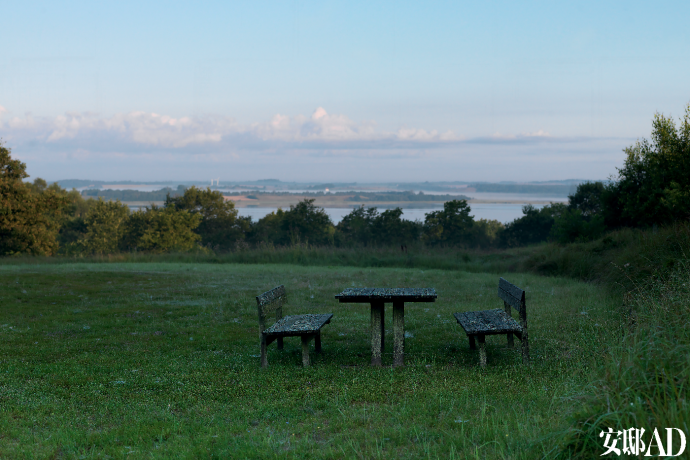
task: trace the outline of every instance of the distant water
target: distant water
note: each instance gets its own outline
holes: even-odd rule
[[[476,220],[480,219],[497,220],[503,223],[510,222],[523,215],[522,210],[523,204],[516,204],[489,203],[485,204],[470,204],[471,214]],[[237,208],[240,216],[249,216],[255,222],[272,212],[275,212],[278,208],[250,207],[244,208]],[[417,220],[424,221],[426,213],[441,210],[442,206],[437,207],[403,209],[403,218],[412,221]],[[335,224],[339,223],[345,215],[350,213],[353,209],[341,208],[324,208],[326,212]],[[540,209],[544,205],[534,205],[535,208]],[[380,213],[385,209],[379,208]]]
[[[567,197],[559,197],[546,195],[532,194],[508,193],[470,192],[459,189],[455,191],[445,191],[411,190],[415,193],[421,192],[427,195],[446,195],[457,196],[462,195],[479,200],[504,201],[514,201],[518,200],[528,202],[535,201],[552,202],[567,202]],[[115,185],[105,184],[102,189],[123,190],[132,190],[146,192],[157,191],[165,188],[160,185]],[[220,187],[213,187],[213,189],[224,193],[262,193],[262,190],[250,189],[228,189]],[[401,190],[394,189],[386,190],[356,189],[352,189],[347,192],[358,193],[373,193],[400,192]],[[288,193],[297,194],[316,193],[323,192],[323,190],[308,190],[275,190],[279,193]],[[87,186],[76,189],[81,191],[89,188]],[[177,186],[170,186],[173,190],[177,190]],[[339,189],[336,193],[343,193]]]

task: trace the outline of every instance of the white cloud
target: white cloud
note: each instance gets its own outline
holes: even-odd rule
[[[403,128],[395,132],[378,131],[374,121],[355,122],[343,114],[329,114],[323,107],[318,107],[309,118],[303,115],[290,116],[277,114],[269,122],[240,125],[231,117],[175,117],[138,111],[105,117],[89,112],[81,113],[69,112],[56,117],[34,117],[29,114],[24,117],[13,117],[4,123],[0,121],[0,128],[7,133],[9,138],[44,142],[48,144],[63,143],[76,143],[83,147],[99,142],[158,147],[173,149],[216,144],[233,145],[255,143],[271,144],[275,141],[300,144],[303,149],[313,143],[320,148],[327,143],[333,148],[340,148],[338,144],[347,143],[347,148],[354,148],[352,143],[361,143],[360,148],[371,142],[397,142],[411,145],[416,142],[441,143],[460,140],[452,131],[440,133],[436,130],[428,130],[413,128]]]
[[[237,125],[232,118],[213,118],[196,120],[189,117],[176,118],[153,113],[131,112],[127,114],[117,114],[109,118],[102,118],[92,113],[68,113],[51,119],[45,118],[38,120],[29,117],[22,119],[16,117],[7,122],[10,129],[21,131],[50,143],[65,140],[83,140],[101,136],[108,138],[116,137],[123,141],[139,144],[172,148],[181,148],[192,144],[219,143],[224,134],[237,129]]]
[[[540,129],[540,130],[530,133],[523,133],[522,132],[521,137],[550,137],[550,134]]]
[[[550,137],[550,134],[541,129],[535,132],[525,132],[518,134],[503,134],[499,132],[494,133],[491,137],[497,140],[512,140],[528,138],[546,138]]]
[[[440,133],[436,130],[427,131],[423,129],[407,128],[402,128],[397,131],[396,136],[398,140],[436,141],[456,141],[464,139],[457,136],[451,131],[447,131],[443,133]]]
[[[511,149],[516,145],[529,145],[580,142],[576,139],[554,138],[543,130],[518,134],[497,134],[485,137],[464,138],[451,131],[405,127],[392,131],[379,129],[374,121],[355,121],[343,114],[330,114],[322,107],[317,107],[310,116],[277,114],[265,122],[242,124],[228,116],[176,117],[141,111],[117,114],[107,117],[88,112],[69,112],[56,117],[6,116],[0,119],[0,137],[17,151],[56,155],[91,154],[103,157],[130,157],[147,155],[163,159],[176,155],[242,159],[249,161],[254,154],[342,158],[414,158],[434,152],[464,152],[463,146],[494,144]],[[8,111],[3,106],[0,115]]]

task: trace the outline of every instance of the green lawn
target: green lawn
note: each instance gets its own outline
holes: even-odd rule
[[[452,312],[503,307],[497,296],[498,275],[437,270],[266,265],[144,263],[82,264],[0,265],[0,458],[433,458],[530,459],[553,456],[554,441],[550,434],[566,425],[563,417],[572,404],[567,397],[592,378],[592,363],[605,352],[606,341],[618,333],[618,299],[599,287],[567,279],[508,273],[505,278],[527,291],[532,366],[522,366],[518,349],[505,349],[505,336],[487,338],[488,368],[479,369],[477,352],[472,352]],[[406,305],[406,367],[392,369],[392,311],[387,306],[384,368],[369,367],[369,305],[336,303],[333,295],[351,286],[388,287],[436,287],[437,303]],[[269,346],[269,369],[260,369],[256,295],[284,283],[291,298],[284,313],[333,312],[333,322],[322,330],[323,354],[312,354],[313,367],[302,369],[299,338],[286,338],[283,352]]]

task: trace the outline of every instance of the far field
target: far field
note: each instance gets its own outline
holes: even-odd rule
[[[505,336],[488,339],[488,368],[481,370],[463,332],[452,316],[452,312],[502,307],[496,293],[498,275],[447,270],[259,265],[157,263],[89,264],[0,265],[0,458],[394,458],[398,459],[443,458],[531,459],[547,457],[554,446],[553,432],[565,426],[563,415],[571,404],[566,398],[590,379],[591,364],[600,356],[607,341],[617,333],[617,321],[611,317],[620,300],[596,286],[567,279],[505,273],[504,277],[527,290],[532,366],[522,366],[517,350],[505,349]],[[437,303],[406,306],[406,367],[369,367],[369,306],[338,304],[332,296],[350,286],[435,287],[439,295]],[[299,339],[286,339],[284,352],[269,346],[269,369],[260,370],[255,295],[283,283],[291,297],[285,313],[333,312],[333,321],[323,329],[323,354],[312,354],[313,367],[301,368]],[[392,336],[387,337],[384,364],[391,365]]]

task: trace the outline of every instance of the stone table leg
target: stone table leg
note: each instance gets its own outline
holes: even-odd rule
[[[384,352],[385,354],[385,304],[381,303],[380,307],[381,313],[381,350],[382,356]]]
[[[320,352],[322,351],[321,342],[321,331],[318,331],[315,335],[315,350],[316,352]]]
[[[301,336],[302,360],[303,366],[306,367],[310,366],[309,347],[309,343],[312,337],[308,335]]]
[[[404,344],[405,340],[404,331],[404,302],[398,301],[393,301],[393,318],[394,340],[394,366],[404,366]]]
[[[476,345],[475,336],[473,335],[469,335],[469,342],[470,350],[476,350],[477,346]]]
[[[383,329],[383,315],[384,303],[377,303],[371,302],[371,347],[372,351],[371,364],[373,366],[382,366],[382,361]]]

